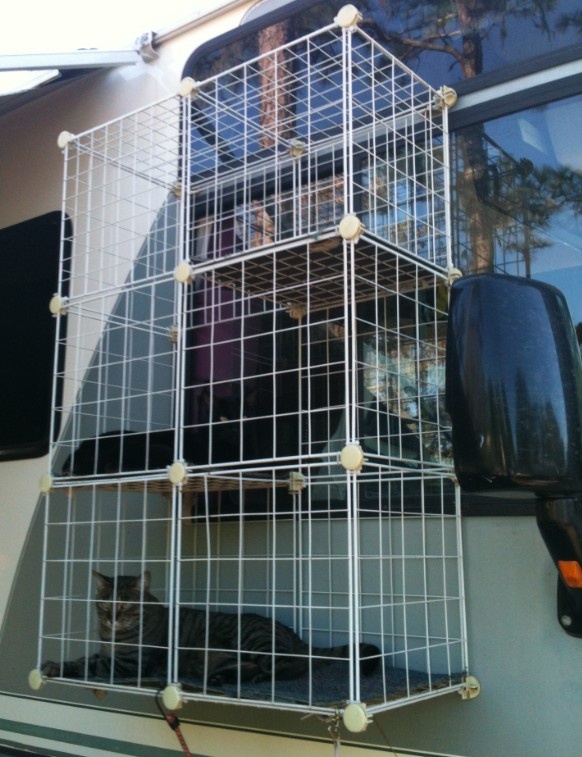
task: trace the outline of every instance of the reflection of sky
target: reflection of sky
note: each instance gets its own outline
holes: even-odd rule
[[[547,270],[539,273],[535,272],[534,277],[539,280],[557,287],[566,297],[570,311],[574,324],[582,322],[582,299],[581,295],[582,277],[582,259],[577,267],[564,267],[557,270]]]
[[[549,50],[569,46],[580,41],[579,32],[574,28],[559,32],[559,25],[562,18],[565,14],[574,14],[580,12],[580,0],[562,0],[556,3],[554,9],[545,11],[543,23],[547,25],[548,32],[544,32],[540,13],[535,13],[534,4],[529,0],[514,5],[521,5],[522,15],[509,15],[505,21],[502,34],[500,20],[492,23],[492,33],[498,41],[493,49],[498,51],[499,66],[531,58],[535,49],[535,54],[541,54]],[[535,34],[536,39],[535,48],[532,48],[532,38]],[[494,66],[490,62],[487,68],[491,70]],[[527,29],[531,30],[530,34],[523,32]]]

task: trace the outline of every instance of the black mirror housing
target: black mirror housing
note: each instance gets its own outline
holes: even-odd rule
[[[446,401],[452,424],[452,440],[456,474],[461,487],[466,491],[506,498],[555,497],[572,496],[582,492],[582,362],[574,328],[565,298],[557,288],[537,281],[499,274],[477,274],[458,279],[451,288],[446,365]]]

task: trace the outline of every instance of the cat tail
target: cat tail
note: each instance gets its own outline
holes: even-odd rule
[[[377,668],[380,658],[380,650],[376,645],[362,642],[359,646],[360,672],[364,675],[371,675]],[[349,644],[326,648],[320,647],[312,647],[311,653],[315,658],[315,665],[324,664],[327,660],[318,658],[339,658],[348,659],[350,656],[351,648]]]

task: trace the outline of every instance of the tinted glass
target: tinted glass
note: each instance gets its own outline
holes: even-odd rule
[[[362,27],[433,86],[453,84],[521,62],[538,59],[542,55],[564,49],[582,42],[582,24],[580,20],[579,0],[529,0],[458,0],[454,3],[447,0],[359,0],[356,4],[363,16]],[[326,0],[318,3],[290,3],[278,11],[281,20],[264,29],[260,29],[261,18],[224,38],[217,39],[194,55],[185,73],[201,80],[223,71],[332,22],[339,9],[345,4],[344,0]]]
[[[61,218],[60,212],[55,212],[0,230],[0,278],[3,284],[3,296],[0,300],[0,318],[2,325],[2,357],[0,361],[0,460],[16,459],[39,456],[48,452],[53,374],[53,362],[56,320],[50,315],[49,304],[51,296],[57,291]]]
[[[582,300],[579,295],[582,277],[582,146],[576,125],[582,122],[582,94],[463,129],[455,134],[456,242],[457,262],[464,271],[495,271],[530,277],[556,285],[566,295],[575,323],[582,323]]]

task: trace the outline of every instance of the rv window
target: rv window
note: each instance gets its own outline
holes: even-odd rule
[[[460,129],[455,133],[458,200],[456,207],[456,233],[457,263],[464,272],[494,271],[532,278],[555,285],[565,294],[575,323],[582,323],[582,303],[580,299],[582,236],[581,208],[582,148],[573,124],[578,123],[582,112],[582,93],[559,101],[522,110],[507,116]]]
[[[58,272],[61,212],[52,212],[0,230],[0,279],[3,284],[3,296],[0,302],[0,317],[2,325],[2,356],[0,362],[0,461],[42,456],[48,451],[56,319],[51,317],[48,305],[51,297],[58,288]]]
[[[426,81],[436,87],[449,83],[458,90],[475,88],[470,81],[476,77],[488,83],[580,58],[577,12],[580,0],[558,0],[543,11],[543,23],[537,6],[524,3],[499,3],[494,0],[485,0],[476,7],[466,2],[454,4],[422,0],[360,0],[354,3],[363,16],[362,28],[386,47]],[[346,0],[295,0],[274,8],[271,2],[258,3],[249,11],[242,26],[205,44],[195,51],[186,65],[183,75],[201,81],[290,40],[299,38],[333,19]]]

